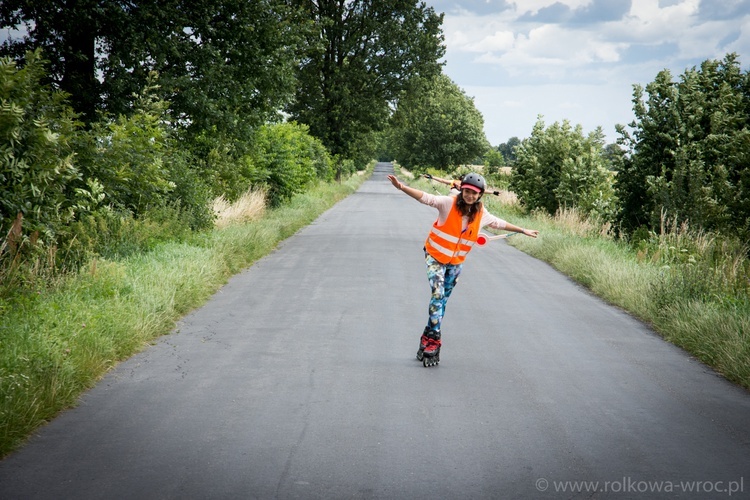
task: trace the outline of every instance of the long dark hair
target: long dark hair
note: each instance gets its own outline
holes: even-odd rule
[[[479,200],[473,204],[469,204],[464,201],[462,191],[457,196],[456,206],[458,210],[462,216],[467,216],[469,223],[473,222],[477,214],[481,214],[483,207],[482,202]]]

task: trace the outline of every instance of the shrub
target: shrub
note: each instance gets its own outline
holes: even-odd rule
[[[74,155],[71,143],[79,127],[63,92],[52,90],[40,82],[47,76],[40,51],[26,54],[26,65],[21,69],[8,58],[0,59],[0,236],[5,237],[21,213],[22,223],[5,249],[18,248],[32,233],[34,239],[52,245],[61,227],[73,220],[78,211],[87,207],[86,200],[90,194],[73,160]]]
[[[294,123],[264,125],[257,131],[255,139],[255,149],[250,155],[244,158],[245,168],[250,174],[253,185],[265,185],[269,203],[273,206],[278,206],[282,201],[290,199],[294,194],[301,193],[317,178],[329,179],[331,175],[331,161],[322,144],[316,139],[309,135],[307,126]]]
[[[168,146],[168,132],[163,120],[166,111],[167,103],[155,97],[156,88],[155,75],[153,75],[139,97],[133,114],[129,116],[122,115],[114,119],[105,119],[92,125],[89,135],[90,142],[81,151],[83,168],[88,176],[99,180],[103,185],[107,203],[112,205],[118,210],[126,210],[138,215],[144,212],[148,207],[161,204],[167,199],[167,195],[175,188],[175,183],[169,179],[169,172],[164,162]]]

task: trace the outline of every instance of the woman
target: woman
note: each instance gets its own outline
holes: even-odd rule
[[[535,230],[521,228],[495,216],[488,212],[480,200],[486,189],[486,183],[483,177],[476,173],[469,173],[462,178],[459,193],[455,196],[436,196],[408,186],[402,183],[392,174],[387,177],[396,188],[422,203],[438,209],[438,217],[431,229],[424,246],[428,278],[432,292],[429,307],[429,319],[421,337],[417,358],[426,366],[438,365],[441,342],[441,326],[447,300],[450,296],[460,274],[466,256],[476,242],[481,228],[487,226],[492,228],[520,233],[536,238],[539,232]]]

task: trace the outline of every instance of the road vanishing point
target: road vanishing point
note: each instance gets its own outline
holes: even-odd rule
[[[545,263],[528,256],[500,240],[472,250],[446,311],[440,366],[426,369],[415,358],[430,296],[422,246],[437,212],[394,189],[385,177],[394,168],[381,162],[360,188],[229,282],[203,306],[184,317],[173,332],[112,370],[77,405],[38,430],[26,445],[0,462],[0,499],[349,499],[750,498],[750,394],[721,377],[629,315],[599,299]]]

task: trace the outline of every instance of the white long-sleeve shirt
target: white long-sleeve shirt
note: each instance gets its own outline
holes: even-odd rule
[[[456,196],[434,195],[424,192],[422,196],[418,201],[419,202],[437,209],[439,213],[438,220],[438,225],[444,224],[453,205]],[[505,229],[507,222],[491,214],[483,204],[483,209],[480,227],[488,226],[492,228],[500,230]],[[462,229],[466,229],[468,225],[468,217],[464,216]]]

